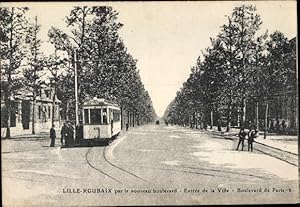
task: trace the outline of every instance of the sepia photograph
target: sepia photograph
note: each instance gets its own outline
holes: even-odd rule
[[[1,132],[1,155],[2,207],[60,206],[137,206],[178,205],[300,204],[299,161],[299,128],[298,69],[297,4],[297,0],[251,1],[200,1],[30,1],[0,2]]]

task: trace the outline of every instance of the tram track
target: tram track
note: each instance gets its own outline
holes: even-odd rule
[[[4,151],[0,153],[4,154],[19,153],[27,152],[40,151],[44,151],[44,149],[36,148],[38,149],[34,149],[22,150],[8,151]]]
[[[298,167],[298,155],[295,154],[290,152],[285,151],[280,149],[265,145],[261,143],[257,142],[254,143],[260,146],[258,148],[257,146],[254,150],[259,152],[260,153],[267,155],[285,162],[291,165]]]
[[[85,158],[88,165],[95,170],[102,174],[119,183],[123,185],[129,184],[128,183],[124,177],[127,177],[128,180],[128,175],[129,175],[131,180],[133,178],[141,182],[145,182],[149,184],[151,184],[150,182],[135,174],[115,164],[107,158],[106,153],[106,151],[109,146],[107,146],[102,149],[102,153],[99,153],[100,159],[102,162],[101,158],[103,158],[103,160],[110,168],[109,172],[103,170],[104,166],[100,167],[89,158],[89,155],[94,147],[89,148],[86,154]],[[117,176],[115,175],[117,172]]]
[[[294,166],[298,167],[299,161],[299,156],[295,153],[294,153],[284,150],[274,147],[255,141],[254,142],[253,151],[267,155],[271,157],[282,161]],[[214,135],[220,137],[224,139],[227,139],[232,141],[236,141],[238,138],[233,135],[227,135],[215,133],[211,133]],[[247,149],[248,149],[248,145],[247,140],[246,138],[245,141],[244,147]]]
[[[89,149],[86,154],[86,161],[89,166],[102,174],[112,179],[113,180],[114,180],[119,183],[123,184],[122,182],[112,176],[98,168],[94,165],[93,165],[89,159],[88,160],[88,156],[93,148],[92,147],[90,148]]]
[[[113,167],[118,169],[130,175],[131,175],[136,178],[145,182],[150,183],[150,182],[142,178],[141,177],[134,174],[126,170],[125,169],[118,166],[107,159],[106,155],[106,151],[107,147],[105,147],[103,151],[103,157],[106,162]]]
[[[231,175],[236,176],[240,178],[242,178],[241,176],[245,177],[246,181],[248,176],[249,177],[250,177],[258,179],[267,180],[271,180],[271,178],[267,177],[259,176],[252,174],[235,172],[223,170],[220,170],[205,168],[192,167],[183,165],[170,167],[163,167],[147,166],[139,165],[140,168],[144,168],[147,169],[164,171],[171,172],[187,174],[190,174],[202,176],[217,177],[222,177],[227,178]]]

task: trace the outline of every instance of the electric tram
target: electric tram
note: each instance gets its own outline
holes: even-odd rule
[[[92,99],[84,102],[82,109],[83,119],[83,139],[89,142],[94,141],[106,141],[109,143],[118,136],[121,130],[121,115],[119,106],[104,99],[96,97]]]

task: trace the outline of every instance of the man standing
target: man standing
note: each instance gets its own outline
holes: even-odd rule
[[[83,138],[83,125],[81,121],[76,127],[76,133],[75,142],[76,144],[80,144],[80,143]]]
[[[250,131],[248,133],[248,151],[252,150],[250,151],[252,152],[253,150],[253,146],[254,138],[256,138],[258,133],[258,130],[256,129],[250,129]]]
[[[238,137],[239,135],[239,140],[236,150],[240,149],[239,148],[239,145],[242,144],[242,150],[243,152],[245,138],[247,134],[244,130],[243,126],[240,130],[239,134]]]
[[[56,133],[55,129],[55,125],[52,125],[52,128],[50,130],[50,136],[51,140],[50,147],[54,147],[55,145]]]

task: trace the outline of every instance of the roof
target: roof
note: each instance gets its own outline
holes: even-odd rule
[[[83,106],[112,106],[119,107],[118,105],[110,101],[103,99],[105,98],[99,98],[95,97],[92,99],[90,99],[84,102]]]
[[[14,100],[27,100],[32,101],[33,96],[33,92],[27,87],[23,87],[18,89],[12,94],[11,99]],[[48,97],[43,93],[45,93],[44,91],[48,89],[48,90],[51,89],[50,87],[46,86],[42,86],[41,89],[43,90],[42,94],[36,96],[36,101],[39,102],[44,102],[51,103],[53,102],[53,98],[52,97]],[[58,99],[56,95],[55,96],[55,103],[60,103],[62,102]],[[2,91],[1,89],[1,97],[2,95],[3,89]],[[2,99],[1,100],[2,102]]]

